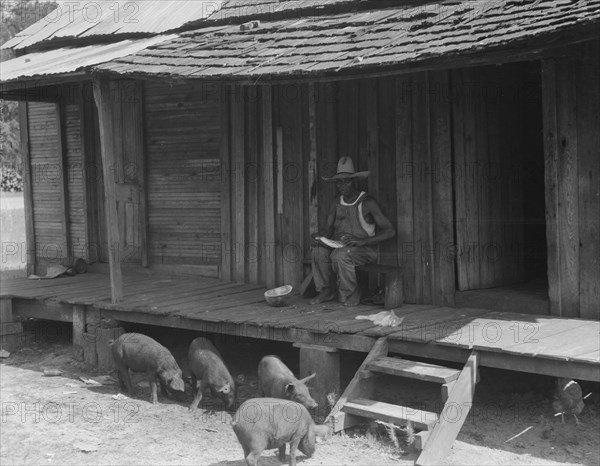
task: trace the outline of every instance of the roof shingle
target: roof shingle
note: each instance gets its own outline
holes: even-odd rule
[[[390,8],[329,14],[261,22],[257,27],[246,29],[234,24],[209,26],[180,34],[172,39],[92,67],[96,70],[129,75],[156,75],[178,77],[237,79],[281,78],[294,76],[333,75],[341,70],[373,70],[381,67],[410,66],[424,60],[441,58],[445,59],[510,47],[526,49],[536,41],[553,44],[548,38],[560,39],[562,33],[585,30],[588,36],[600,37],[600,0],[441,0],[419,5],[405,3]],[[271,8],[299,8],[303,5],[321,6],[325,0],[295,0],[275,4],[274,0],[252,0],[254,5],[265,5]],[[245,2],[230,0],[220,12],[227,15]],[[340,3],[353,1],[358,4],[361,0],[334,0]],[[377,2],[361,1],[372,5]]]

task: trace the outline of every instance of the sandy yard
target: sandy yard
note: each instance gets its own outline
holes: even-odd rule
[[[118,385],[108,376],[116,374],[102,374],[72,358],[69,329],[66,325],[50,333],[38,332],[28,345],[0,362],[1,417],[0,428],[0,461],[1,465],[104,464],[244,465],[242,450],[230,426],[231,414],[221,410],[208,393],[195,413],[188,412],[187,404],[159,397],[159,405],[149,403],[149,390],[141,374],[133,380],[140,383],[135,399],[119,395]],[[552,379],[489,370],[482,372],[482,379],[477,389],[476,402],[445,464],[575,464],[600,465],[600,398],[595,385],[583,384],[584,394],[593,391],[580,418],[585,425],[577,427],[570,416],[564,425],[553,415],[551,405]],[[304,465],[412,465],[418,455],[411,446],[396,447],[383,430],[372,424],[365,424],[318,444],[316,454],[309,459],[300,454],[298,463]],[[224,349],[223,354],[235,376],[243,375],[244,383],[239,388],[238,402],[256,396],[256,363],[264,354],[277,353],[292,360],[294,354],[281,344],[241,340]],[[408,384],[399,385],[393,379],[383,379],[381,385],[384,398],[400,398],[403,403],[414,402],[428,390]],[[280,465],[274,449],[263,454],[261,465]],[[360,360],[360,354],[345,361],[348,378]],[[183,341],[194,334],[165,337],[164,344]],[[63,375],[50,377],[43,375],[44,369],[59,369]],[[98,385],[85,384],[79,377],[101,381]],[[526,432],[511,441],[506,440],[528,428]]]

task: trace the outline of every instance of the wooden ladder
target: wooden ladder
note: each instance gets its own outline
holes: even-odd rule
[[[473,350],[462,370],[388,356],[387,337],[382,337],[376,342],[346,389],[333,408],[327,419],[333,426],[334,432],[338,432],[360,422],[365,418],[381,420],[399,425],[406,425],[410,420],[416,431],[420,430],[415,437],[415,445],[421,452],[416,462],[419,465],[435,464],[449,454],[453,443],[466,419],[472,403],[477,377],[478,354]],[[441,399],[444,404],[441,414],[372,400],[378,374],[385,374],[431,382],[441,383]]]

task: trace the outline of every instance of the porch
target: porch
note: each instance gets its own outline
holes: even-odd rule
[[[288,307],[278,308],[268,307],[263,298],[264,288],[256,285],[238,284],[205,277],[165,277],[137,271],[123,271],[124,300],[118,304],[111,304],[110,278],[108,274],[92,273],[46,280],[32,280],[17,278],[3,281],[0,297],[4,304],[9,302],[13,315],[76,323],[83,313],[88,321],[105,318],[119,321],[278,341],[368,353],[378,338],[387,335],[390,353],[454,362],[465,363],[473,349],[478,350],[480,366],[600,382],[600,322],[596,321],[529,314],[516,308],[511,312],[496,312],[481,308],[405,304],[394,311],[404,321],[397,327],[380,327],[367,320],[356,320],[355,316],[379,312],[383,308],[361,305],[351,309],[334,302],[313,306],[297,296]]]

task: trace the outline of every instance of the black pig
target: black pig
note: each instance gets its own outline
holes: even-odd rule
[[[184,383],[182,377],[182,372],[169,350],[153,339],[145,335],[136,333],[125,333],[115,340],[109,342],[114,360],[117,367],[120,385],[122,390],[126,387],[130,395],[135,395],[129,372],[129,368],[135,372],[147,372],[151,390],[151,403],[157,403],[157,380],[164,395],[168,394],[181,401],[184,396]]]
[[[191,343],[188,354],[188,359],[191,372],[192,388],[195,389],[198,381],[200,382],[196,395],[189,408],[190,412],[196,409],[202,398],[203,392],[206,387],[209,387],[212,393],[223,401],[227,409],[231,408],[235,402],[236,390],[234,381],[222,359],[220,353],[208,339],[199,336]]]

